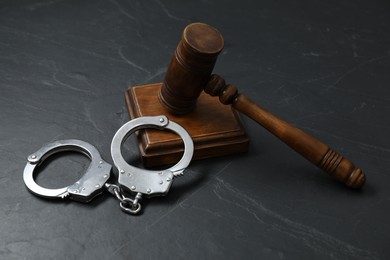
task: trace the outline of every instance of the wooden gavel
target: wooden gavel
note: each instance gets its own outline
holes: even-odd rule
[[[217,75],[211,75],[214,66],[218,55],[222,50],[224,43],[222,36],[216,29],[208,25],[200,23],[194,23],[186,27],[169,66],[166,77],[159,95],[162,104],[174,114],[185,114],[192,111],[200,94],[203,90],[211,96],[219,96],[220,102],[226,105],[230,105],[235,109],[257,122],[297,152],[314,164],[351,188],[359,188],[364,185],[366,178],[362,171],[338,153],[330,149],[327,145],[262,108],[245,95],[239,93],[236,87],[230,84],[226,85],[224,79]]]
[[[345,183],[348,187],[355,188],[359,188],[364,184],[366,179],[360,168],[356,168],[351,162],[338,153],[329,148],[328,146],[310,135],[295,127],[262,108],[245,95],[239,93],[236,87],[232,85],[226,85],[224,79],[214,73],[211,77],[205,88],[205,92],[213,96],[219,96],[220,102],[226,105],[231,104],[235,109],[249,117],[261,125],[289,146],[308,160],[340,181]]]

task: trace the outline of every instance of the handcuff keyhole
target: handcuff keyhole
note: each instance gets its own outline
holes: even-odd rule
[[[55,189],[65,187],[70,185],[74,183],[81,178],[87,170],[90,164],[90,160],[87,156],[83,154],[78,152],[68,151],[63,151],[52,155],[45,159],[43,163],[38,166],[34,171],[34,177],[35,181],[39,186],[50,189]]]

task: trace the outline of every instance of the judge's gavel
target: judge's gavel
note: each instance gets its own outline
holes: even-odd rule
[[[217,75],[211,75],[217,57],[223,47],[223,39],[221,35],[214,27],[201,23],[194,23],[186,27],[168,68],[167,74],[159,95],[162,104],[174,114],[187,114],[193,109],[200,94],[203,90],[211,96],[219,96],[220,102],[226,105],[231,105],[235,109],[257,122],[297,152],[314,164],[351,188],[359,188],[364,185],[366,178],[362,171],[341,155],[310,135],[295,127],[262,108],[245,95],[239,93],[236,87],[230,84],[226,85],[224,79]]]

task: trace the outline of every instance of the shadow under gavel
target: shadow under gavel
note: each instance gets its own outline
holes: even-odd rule
[[[297,128],[262,108],[245,95],[239,93],[236,87],[230,84],[226,85],[224,79],[218,75],[212,74],[204,90],[204,91],[212,96],[219,96],[220,102],[226,105],[231,104],[235,109],[244,114],[258,123],[305,158],[346,185],[351,188],[359,188],[364,185],[366,178],[361,169],[356,167],[348,160],[338,153],[329,148],[329,147],[312,136]]]

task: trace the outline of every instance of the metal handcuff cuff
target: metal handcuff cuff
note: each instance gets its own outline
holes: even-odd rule
[[[112,166],[102,159],[97,149],[90,144],[83,141],[74,139],[57,141],[45,145],[40,149],[28,157],[28,161],[24,169],[23,178],[26,186],[33,194],[47,198],[63,198],[68,197],[71,199],[87,203],[100,194],[106,189],[119,200],[121,209],[127,213],[136,214],[140,212],[141,208],[140,201],[142,197],[162,196],[166,194],[171,186],[174,177],[181,175],[192,159],[194,147],[191,137],[185,129],[176,123],[168,120],[166,116],[152,116],[150,117],[142,117],[131,120],[122,126],[116,133],[113,138],[111,145],[111,153],[114,164],[118,171],[118,184],[108,183],[111,173]],[[137,130],[145,129],[146,128],[154,128],[162,130],[166,129],[174,132],[180,136],[184,143],[184,152],[180,161],[175,165],[168,169],[160,171],[142,169],[129,165],[124,159],[121,152],[121,148],[126,139]],[[42,163],[45,159],[54,154],[63,151],[73,151],[80,152],[89,157],[91,161],[89,167],[84,175],[77,181],[73,184],[59,189],[50,189],[39,186],[34,179],[34,171],[36,167]],[[127,197],[126,194],[133,194],[134,198]]]

